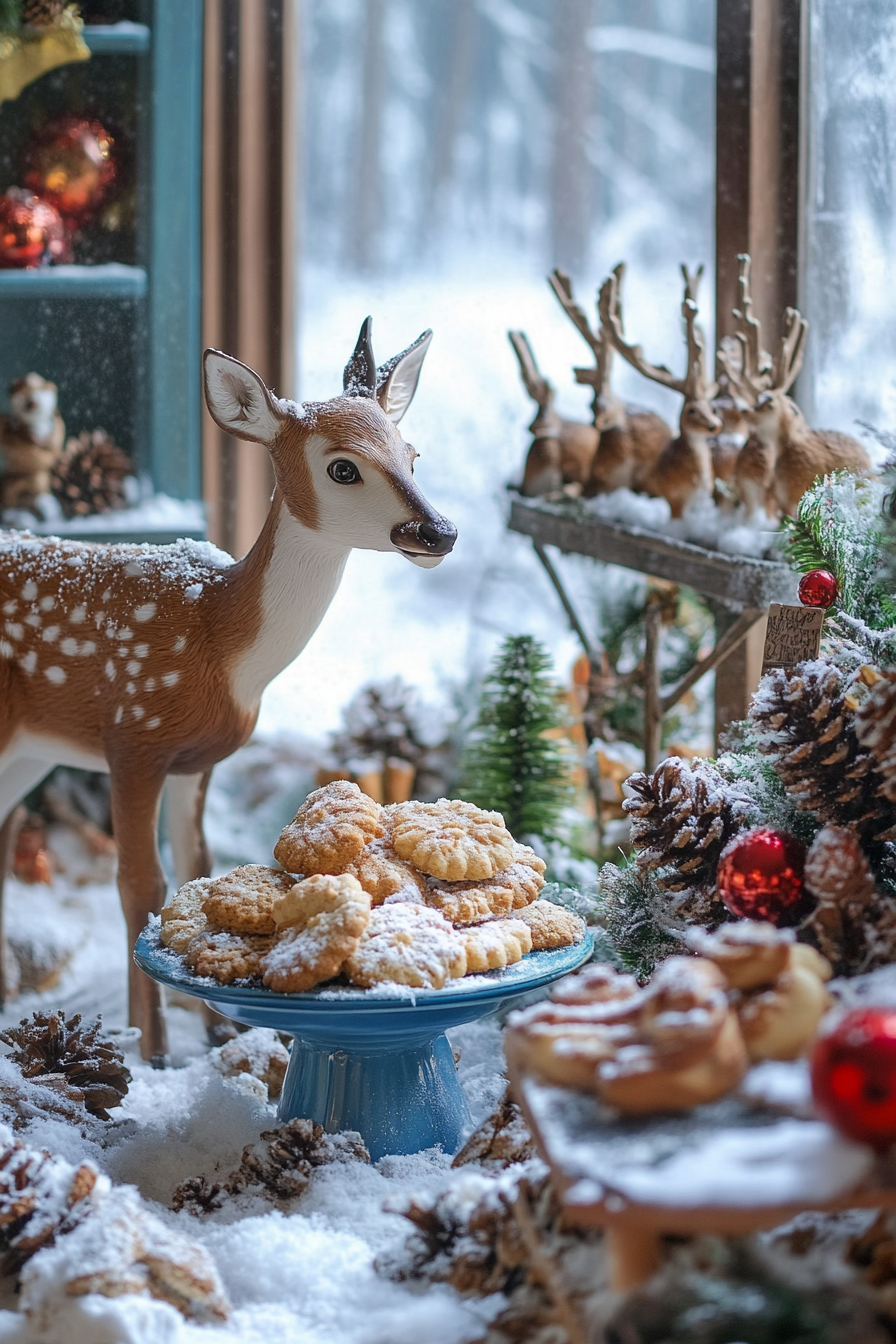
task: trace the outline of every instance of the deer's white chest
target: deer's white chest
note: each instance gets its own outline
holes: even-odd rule
[[[338,589],[350,548],[337,548],[297,522],[284,507],[278,522],[271,558],[263,577],[260,597],[261,623],[257,638],[242,653],[234,665],[231,676],[232,693],[239,708],[252,712],[256,711],[262,692],[271,680],[294,660],[314,633]]]

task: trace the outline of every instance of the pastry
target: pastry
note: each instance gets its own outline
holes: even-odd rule
[[[793,930],[780,930],[770,923],[747,920],[724,923],[713,934],[702,928],[691,928],[686,935],[687,946],[699,956],[713,961],[724,974],[729,987],[737,989],[749,989],[772,981],[785,969],[794,940]]]
[[[420,901],[426,893],[426,878],[405,860],[400,858],[392,846],[390,839],[385,836],[366,845],[345,871],[356,877],[363,889],[369,893],[373,907],[380,905],[388,898],[405,899]]]
[[[513,894],[511,889],[480,882],[442,882],[437,879],[427,878],[425,886],[424,899],[427,906],[438,912],[455,925],[473,925],[482,921],[509,915],[513,907]]]
[[[489,878],[512,863],[514,842],[499,813],[483,811],[467,801],[442,799],[435,803],[412,802],[395,806],[391,814],[393,825],[393,844],[398,854],[429,875],[443,880],[454,881]]]
[[[371,911],[369,924],[355,951],[348,959],[345,969],[353,984],[366,988],[380,982],[392,982],[419,988],[441,989],[447,980],[463,976],[468,968],[463,938],[438,912],[417,904],[390,902]]]
[[[585,934],[585,922],[571,911],[545,900],[538,900],[515,912],[515,919],[529,925],[533,950],[548,950],[572,945],[583,941]]]
[[[263,958],[270,950],[275,942],[273,936],[257,935],[241,935],[220,931],[207,930],[193,937],[185,950],[185,962],[197,976],[212,977],[224,985],[238,980],[255,978],[261,974]]]
[[[227,932],[242,934],[273,934],[276,928],[272,912],[275,899],[295,885],[295,877],[278,869],[252,864],[238,867],[228,874],[210,880],[204,891],[202,908],[210,923]]]
[[[594,962],[588,964],[579,971],[556,982],[551,989],[551,997],[555,1002],[569,1004],[583,1004],[612,1002],[632,997],[639,992],[637,981],[633,975],[619,972],[606,963]]]
[[[532,950],[532,937],[528,926],[519,919],[498,919],[473,926],[464,930],[462,936],[466,954],[467,974],[473,974],[502,968],[520,961],[525,954]]]
[[[203,932],[209,923],[203,910],[203,901],[211,879],[202,877],[187,883],[174,893],[161,911],[160,942],[175,953],[183,953],[194,937]]]
[[[296,993],[305,992],[338,974],[346,960],[357,947],[370,919],[370,898],[353,876],[315,875],[293,885],[289,891],[274,902],[273,915],[279,936],[262,962],[264,985],[277,991]]]
[[[383,833],[380,806],[361,792],[356,784],[343,780],[338,780],[311,792],[298,810],[295,819],[283,829],[274,851],[274,858],[289,872],[307,875],[343,872],[357,857],[366,844]]]

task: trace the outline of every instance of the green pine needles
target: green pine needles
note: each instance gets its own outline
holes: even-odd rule
[[[571,798],[569,762],[559,742],[544,735],[562,724],[554,683],[546,676],[551,664],[545,649],[531,636],[508,636],[485,682],[477,720],[462,758],[460,796],[485,809],[500,811],[509,830],[517,837],[532,836],[556,840],[559,817]]]

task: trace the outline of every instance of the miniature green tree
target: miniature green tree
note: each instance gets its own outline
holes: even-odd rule
[[[461,761],[461,796],[485,809],[500,811],[509,830],[517,837],[530,836],[554,839],[561,812],[571,798],[569,762],[559,742],[544,735],[562,723],[555,685],[546,674],[551,662],[544,648],[531,636],[508,636],[485,682],[477,719]]]

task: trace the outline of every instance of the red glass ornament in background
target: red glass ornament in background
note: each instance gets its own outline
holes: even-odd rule
[[[837,598],[839,589],[835,576],[828,571],[819,569],[808,572],[801,579],[798,586],[798,596],[802,604],[811,607],[828,608],[832,606]]]
[[[13,187],[0,197],[0,269],[31,269],[51,261],[63,261],[68,259],[68,244],[62,218],[53,207],[22,189]]]
[[[803,884],[805,847],[794,835],[768,828],[758,828],[739,834],[730,841],[721,855],[717,873],[717,887],[719,895],[729,910],[737,917],[770,922],[778,927],[795,924],[807,911],[807,900]]]
[[[116,176],[116,166],[112,153],[113,139],[100,122],[71,115],[52,119],[31,142],[26,152],[25,183],[30,189],[54,205],[71,229],[85,223],[104,201]]]
[[[830,1033],[821,1037],[814,1047],[811,1062],[812,1089],[817,1108],[826,1119],[848,1138],[883,1150],[896,1142],[896,1010],[881,1008],[860,1008],[847,1013]]]

